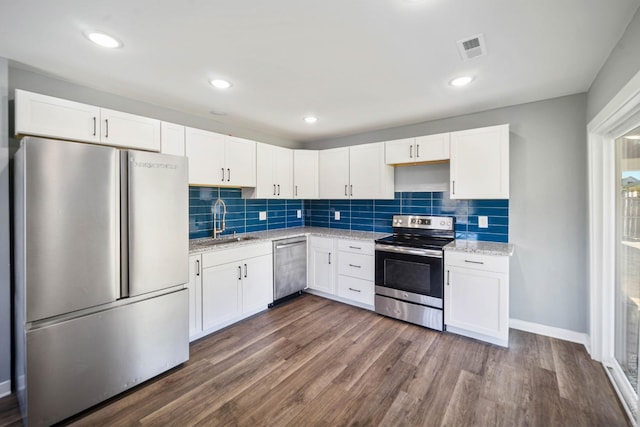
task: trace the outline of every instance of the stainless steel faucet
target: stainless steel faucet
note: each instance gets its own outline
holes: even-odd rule
[[[218,198],[214,204],[212,208],[213,212],[213,237],[214,239],[218,237],[218,235],[225,231],[226,226],[225,221],[227,210],[225,202],[222,199]],[[220,222],[220,229],[217,228],[217,211],[220,206],[223,208],[222,215]]]

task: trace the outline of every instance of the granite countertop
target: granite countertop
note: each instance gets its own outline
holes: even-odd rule
[[[249,233],[245,233],[237,234],[237,237],[250,239],[238,241],[234,240],[230,235],[226,235],[217,239],[209,238],[194,239],[189,241],[189,253],[193,254],[236,247],[287,238],[291,237],[312,235],[324,237],[333,237],[358,240],[374,240],[389,235],[390,233],[355,231],[317,227],[296,227],[291,228]]]
[[[513,255],[515,248],[514,244],[510,243],[489,242],[462,240],[456,240],[443,248],[447,251],[474,253],[486,255],[509,256]]]

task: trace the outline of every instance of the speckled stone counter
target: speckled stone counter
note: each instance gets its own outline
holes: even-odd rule
[[[196,239],[190,240],[190,245],[189,250],[190,254],[194,254],[216,250],[227,249],[228,248],[254,244],[266,241],[270,241],[292,237],[313,235],[317,236],[359,240],[374,240],[389,235],[389,233],[383,233],[355,231],[317,227],[296,227],[292,228],[250,233],[238,234],[237,237],[245,238],[250,237],[246,240],[236,241],[231,239],[231,236],[224,236],[215,240],[211,238]]]
[[[486,242],[482,241],[456,240],[444,247],[445,251],[451,251],[473,253],[486,255],[507,256],[512,256],[516,247],[510,243]]]

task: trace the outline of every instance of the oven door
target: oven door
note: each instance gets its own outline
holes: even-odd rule
[[[375,285],[438,299],[442,300],[443,290],[443,264],[442,251],[414,248],[410,248],[390,245],[376,244],[375,257]]]

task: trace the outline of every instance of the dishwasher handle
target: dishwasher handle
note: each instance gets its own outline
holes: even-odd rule
[[[306,244],[306,240],[299,240],[301,241],[290,242],[292,243],[280,244],[276,244],[275,249],[282,249],[290,247],[295,246],[302,244]]]

